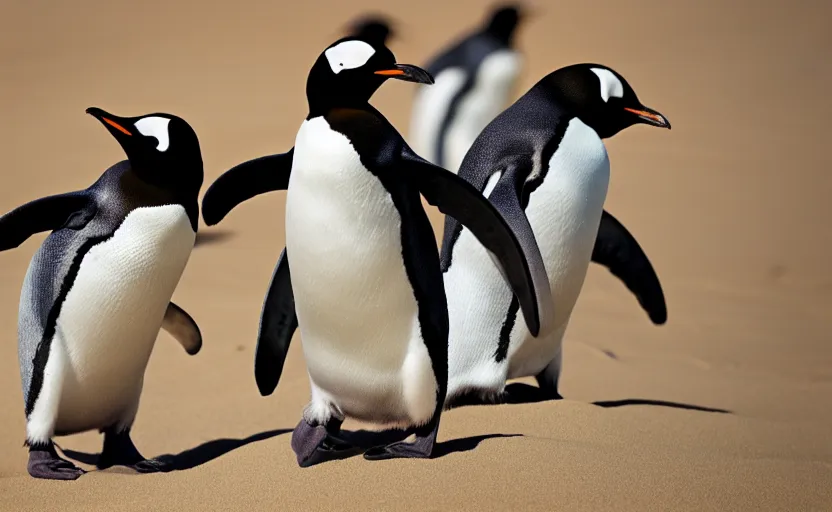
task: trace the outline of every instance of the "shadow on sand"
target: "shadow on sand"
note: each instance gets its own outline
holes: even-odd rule
[[[210,231],[199,231],[196,236],[194,247],[196,248],[222,242],[225,240],[233,237],[234,233],[230,231],[218,230],[212,230]]]
[[[164,464],[163,472],[187,470],[203,465],[228,453],[251,443],[262,441],[284,434],[291,433],[293,429],[278,429],[253,435],[243,439],[219,439],[207,442],[177,454],[166,454],[154,458]],[[345,431],[338,436],[349,442],[366,450],[374,446],[385,445],[405,439],[410,432],[401,430],[373,431]],[[521,437],[521,434],[486,434],[445,441],[436,444],[431,458],[440,458],[450,454],[474,450],[484,440],[499,438]],[[60,448],[62,452],[69,458],[81,463],[94,466],[98,461],[99,455]]]
[[[627,399],[593,402],[593,405],[605,408],[613,408],[631,406],[652,406],[715,413],[732,414],[732,411],[704,406],[660,400],[631,398]],[[552,398],[542,392],[538,387],[522,383],[511,383],[505,389],[506,394],[503,403],[512,404],[519,404],[536,403],[560,399],[560,397]],[[460,405],[488,405],[480,403],[466,403]]]
[[[164,472],[187,470],[207,463],[228,453],[251,443],[262,441],[281,435],[292,432],[292,429],[280,429],[263,432],[241,439],[219,439],[207,442],[177,454],[166,454],[154,458],[164,463]],[[93,454],[60,448],[67,457],[84,464],[96,465],[100,454]]]
[[[369,431],[365,430],[351,431],[344,430],[338,435],[344,440],[365,450],[377,446],[387,445],[403,440],[412,433],[408,430],[391,429],[383,431]],[[436,443],[431,459],[440,458],[450,454],[474,450],[482,442],[489,439],[519,437],[523,434],[484,434],[445,441]]]

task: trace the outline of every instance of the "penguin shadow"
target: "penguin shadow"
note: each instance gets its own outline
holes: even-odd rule
[[[404,440],[413,433],[412,430],[389,429],[382,431],[359,430],[355,431],[342,430],[337,436],[350,444],[365,450],[380,446],[384,446]],[[477,448],[481,442],[491,439],[521,437],[523,434],[507,434],[495,433],[459,438],[436,443],[430,458],[435,459],[441,458],[451,454],[471,451]]]
[[[224,241],[235,236],[233,232],[224,230],[218,230],[202,231],[202,230],[197,233],[194,246],[196,248],[214,244],[223,242]]]
[[[633,406],[649,406],[680,409],[703,412],[725,414],[734,414],[730,410],[677,402],[649,399],[630,398],[626,399],[591,402],[592,404],[603,408],[613,408]],[[538,387],[523,383],[513,383],[506,386],[502,404],[520,404],[537,403],[562,399],[562,396],[552,397],[542,392]],[[459,403],[460,406],[467,405],[488,405],[481,402]]]
[[[292,432],[292,429],[278,429],[255,434],[243,439],[236,439],[226,438],[209,441],[195,447],[176,454],[166,454],[153,458],[162,463],[161,472],[168,472],[192,469],[207,463],[237,449],[252,443],[268,440],[268,439]],[[94,466],[97,464],[100,454],[94,454],[65,449],[59,446],[62,452],[69,458],[81,463]]]

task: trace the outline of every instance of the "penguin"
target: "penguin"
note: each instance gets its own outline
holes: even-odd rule
[[[506,379],[535,376],[545,397],[557,398],[562,356],[560,345],[591,260],[606,266],[633,291],[654,322],[661,325],[666,319],[666,305],[657,275],[642,249],[626,228],[603,209],[610,175],[610,164],[603,140],[630,126],[640,124],[670,129],[668,118],[642,104],[631,86],[619,73],[604,65],[585,63],[560,68],[542,79],[484,129],[465,157],[458,174],[480,191],[506,218],[526,217],[543,257],[552,297],[556,304],[551,332],[535,337],[521,317],[516,296],[503,284],[500,271],[493,265],[488,254],[467,229],[452,218],[446,218],[440,256],[445,288],[456,292],[448,295],[449,327],[449,379],[446,404],[449,409],[457,404],[503,401]]]
[[[495,7],[486,22],[472,33],[453,43],[430,62],[425,68],[435,76],[436,84],[430,87],[419,87],[415,94],[410,125],[410,137],[414,149],[435,164],[457,173],[464,156],[483,128],[508,106],[522,68],[522,56],[514,47],[515,33],[525,14],[519,5],[509,4]]]
[[[135,117],[119,117],[96,107],[85,111],[102,123],[123,149],[128,159],[110,166],[88,189],[40,198],[19,207],[0,217],[0,252],[17,247],[35,233],[51,231],[32,258],[23,283],[19,307],[19,358],[26,417],[26,444],[29,448],[28,473],[38,479],[76,480],[84,471],[58,455],[51,438],[97,429],[104,434],[103,449],[97,464],[100,469],[120,464],[144,473],[162,470],[162,462],[143,458],[131,440],[130,431],[137,413],[145,370],[160,328],[169,332],[192,356],[200,351],[203,336],[193,318],[171,300],[194,245],[199,215],[198,193],[203,181],[203,165],[197,135],[187,122],[172,114],[156,113]]]
[[[391,21],[380,15],[369,15],[356,19],[351,25],[350,35],[359,39],[381,45],[386,45],[389,39],[395,36]]]
[[[431,457],[446,393],[448,314],[436,240],[419,195],[440,210],[462,222],[495,258],[528,319],[530,332],[537,332],[548,289],[542,258],[534,241],[516,237],[516,230],[483,195],[466,181],[416,155],[388,120],[368,102],[376,90],[390,78],[430,85],[432,76],[419,67],[397,63],[392,51],[375,41],[346,36],[333,43],[318,57],[308,76],[306,89],[309,111],[289,152],[245,162],[224,173],[208,189],[203,199],[203,218],[208,226],[218,224],[237,204],[264,192],[286,189],[286,245],[276,267],[263,305],[255,359],[255,378],[261,395],[270,395],[277,385],[294,330],[299,329],[311,387],[311,399],[293,433],[291,444],[301,468],[361,453],[338,435],[346,417],[412,431],[413,439],[372,447],[363,454],[366,460]]]

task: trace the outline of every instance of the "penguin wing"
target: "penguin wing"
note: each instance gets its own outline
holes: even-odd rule
[[[522,193],[525,180],[531,170],[532,163],[529,159],[526,169],[521,162],[509,163],[486,199],[497,208],[511,228],[522,247],[524,256],[529,266],[540,317],[540,332],[544,335],[549,333],[554,316],[554,309],[547,271],[537,241],[522,204]],[[505,271],[498,265],[504,277],[508,281]],[[524,317],[528,317],[524,309]]]
[[[202,336],[198,326],[191,316],[180,307],[174,303],[170,302],[165,313],[162,325],[162,328],[174,337],[183,347],[189,355],[195,355],[200,351],[202,344]]]
[[[298,326],[288,260],[285,247],[279,259],[273,274],[270,286],[265,299],[262,311],[255,358],[255,378],[261,395],[266,396],[272,393],[278,384],[293,335]]]
[[[537,337],[541,330],[541,317],[543,317],[544,327],[548,325],[547,319],[552,316],[549,311],[542,311],[538,296],[546,297],[550,292],[539,249],[533,237],[525,234],[521,226],[524,220],[530,233],[526,216],[509,215],[508,219],[471,184],[449,171],[429,163],[404,146],[402,153],[402,162],[408,175],[428,202],[447,215],[453,217],[470,230],[489,252],[496,256],[511,287],[518,299],[531,334]],[[513,228],[521,227],[519,233]]]
[[[214,181],[204,195],[202,202],[203,220],[210,226],[217,224],[235,207],[241,203],[258,195],[277,190],[283,190],[287,188],[292,166],[294,147],[288,153],[265,156],[242,163],[227,171]]]
[[[54,231],[64,227],[76,230],[82,229],[94,216],[97,210],[93,195],[87,190],[44,197],[28,203],[17,208],[0,217],[0,251],[16,248],[34,234],[45,231]]]
[[[657,325],[666,323],[667,315],[665,299],[659,279],[648,258],[636,240],[621,223],[606,211],[603,211],[598,233],[592,254],[592,261],[608,268],[611,273],[623,281],[629,290],[634,293],[640,304],[648,314],[652,322]]]

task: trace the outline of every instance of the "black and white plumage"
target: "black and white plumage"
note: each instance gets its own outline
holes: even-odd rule
[[[101,121],[122,146],[129,159],[113,165],[88,189],[34,200],[0,217],[0,251],[17,247],[33,234],[52,230],[32,259],[22,287],[19,314],[19,355],[30,451],[29,473],[37,478],[74,479],[83,471],[57,456],[51,437],[98,429],[105,433],[104,449],[98,464],[101,468],[116,464],[130,465],[141,471],[156,470],[156,462],[144,460],[131,442],[129,432],[137,411],[145,369],[160,327],[172,334],[191,355],[199,351],[202,341],[198,327],[188,314],[170,301],[193,247],[199,215],[197,197],[202,181],[202,162],[196,134],[182,118],[162,113],[130,118],[117,117],[94,107],[86,111]]]
[[[419,194],[442,211],[462,221],[495,256],[535,330],[538,313],[536,287],[547,288],[541,260],[536,245],[524,245],[498,211],[469,184],[452,173],[428,163],[413,152],[383,115],[367,103],[374,92],[389,77],[430,84],[431,76],[417,67],[397,64],[389,48],[350,36],[327,47],[313,66],[307,82],[308,116],[299,129],[292,151],[243,163],[222,175],[208,190],[202,203],[205,223],[215,225],[237,204],[260,193],[287,187],[286,218],[286,248],[278,263],[263,307],[254,372],[262,395],[271,393],[277,384],[292,334],[299,327],[313,395],[293,435],[292,446],[302,467],[358,452],[336,436],[345,416],[376,423],[415,428],[415,442],[400,442],[366,451],[365,458],[430,457],[434,445],[446,391],[448,314],[435,239]]]
[[[480,132],[509,104],[522,68],[522,55],[514,46],[516,30],[527,12],[521,6],[512,4],[495,7],[484,24],[451,44],[434,58],[426,68],[435,78],[436,84],[430,87],[419,87],[413,103],[410,130],[410,140],[415,151],[425,156],[428,160],[453,172],[457,172],[464,156]]]
[[[606,266],[634,292],[654,322],[662,324],[667,319],[663,292],[651,264],[637,242],[619,222],[603,210],[609,179],[609,160],[602,140],[635,123],[670,128],[667,118],[641,104],[631,87],[616,71],[598,64],[579,64],[557,70],[541,80],[483,130],[464,159],[459,174],[479,190],[509,219],[517,225],[528,223],[528,229],[517,231],[538,244],[545,263],[552,298],[556,304],[548,325],[537,338],[529,330],[517,302],[486,251],[466,229],[452,218],[446,218],[442,250],[442,266],[446,289],[458,291],[449,296],[449,389],[446,402],[451,406],[459,399],[500,400],[507,379],[536,376],[542,389],[551,396],[557,395],[562,339],[591,260]]]

